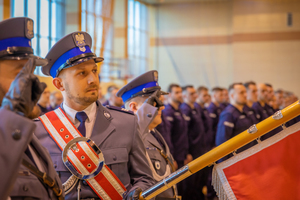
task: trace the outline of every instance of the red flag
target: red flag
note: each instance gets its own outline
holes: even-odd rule
[[[276,135],[237,155],[215,166],[214,171],[214,179],[213,184],[219,194],[220,200],[224,199],[251,200],[293,200],[300,199],[300,123],[297,124],[282,131]]]

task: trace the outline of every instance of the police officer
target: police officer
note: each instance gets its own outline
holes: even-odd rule
[[[272,85],[267,83],[265,83],[267,90],[268,93],[267,98],[267,102],[265,106],[269,116],[273,115],[275,111],[274,110],[270,104],[270,103],[273,99],[274,95],[274,91]]]
[[[222,111],[222,109],[220,106],[223,100],[222,88],[218,87],[216,87],[212,89],[212,101],[207,108],[207,109],[209,113],[209,117],[210,116],[213,122],[213,131],[214,135],[213,139],[215,142],[215,137],[217,129],[219,118],[220,115]]]
[[[142,136],[142,139],[147,151],[149,164],[152,171],[153,178],[158,182],[169,175],[176,170],[173,163],[173,159],[168,146],[161,134],[155,128],[162,122],[161,115],[164,106],[160,96],[167,93],[160,91],[160,87],[157,82],[158,80],[158,73],[156,70],[152,70],[141,75],[136,78],[123,87],[117,94],[117,96],[121,97],[125,103],[125,108],[134,112],[138,118]],[[176,187],[172,187],[155,197],[156,200],[166,200],[177,199],[177,192]]]
[[[1,148],[0,163],[0,175],[1,179],[0,188],[0,199],[7,199],[8,195],[12,199],[63,199],[63,195],[61,182],[54,169],[49,153],[44,148],[33,134],[35,130],[36,126],[33,121],[28,119],[41,94],[45,88],[45,85],[40,83],[37,77],[33,75],[33,71],[37,65],[45,65],[46,61],[33,55],[33,50],[31,46],[31,40],[34,36],[32,19],[23,17],[8,19],[0,22],[0,62],[0,102],[2,102],[0,113],[1,118],[0,127],[1,138],[0,143]]]
[[[183,92],[183,97],[184,103],[180,104],[180,108],[185,115],[185,118],[187,122],[188,127],[189,147],[189,151],[193,157],[193,158],[197,158],[206,152],[207,150],[204,137],[205,137],[205,130],[201,114],[195,107],[194,104],[197,98],[196,91],[192,85],[189,85],[182,88]],[[206,185],[208,174],[207,168],[204,169],[198,172],[192,177],[189,180],[189,185],[188,189],[191,190],[188,192],[190,196],[189,199],[204,199],[204,195],[201,189]]]
[[[217,146],[225,142],[235,136],[248,129],[252,125],[252,121],[247,117],[247,113],[245,113],[243,109],[246,104],[247,100],[246,89],[242,83],[233,83],[229,88],[230,105],[228,105],[222,113],[221,113],[216,136],[216,144]],[[256,144],[255,142],[251,142],[237,150],[237,154],[238,153]],[[221,160],[225,160],[233,155],[228,155]]]
[[[168,99],[169,103],[163,111],[163,114],[169,122],[168,124],[171,135],[171,139],[170,143],[173,143],[174,151],[170,153],[172,154],[175,160],[178,167],[179,168],[193,160],[192,156],[188,153],[189,147],[187,131],[187,124],[183,112],[178,108],[183,101],[182,96],[182,88],[177,84],[170,84],[168,88],[169,97]],[[185,200],[184,194],[185,188],[186,185],[184,181],[178,183],[178,194],[182,196]]]
[[[205,152],[206,152],[212,149],[215,145],[213,129],[212,130],[213,122],[209,115],[207,108],[205,106],[209,101],[209,95],[208,90],[205,86],[201,86],[197,88],[197,98],[195,104],[194,102],[195,109],[197,109],[199,113],[201,113],[202,118],[205,130],[204,143]],[[209,199],[214,199],[216,196],[215,190],[213,188],[211,183],[212,179],[212,166],[208,168],[208,178],[206,185],[207,189],[207,193],[206,198]]]
[[[229,104],[229,99],[228,90],[226,88],[222,88],[222,96],[223,100],[221,104],[220,105],[222,112]]]
[[[145,149],[138,131],[136,118],[134,114],[118,107],[109,106],[104,108],[98,100],[98,96],[99,84],[98,71],[96,63],[103,61],[103,58],[96,56],[91,50],[92,38],[87,32],[74,32],[66,36],[57,42],[50,50],[46,57],[48,58],[49,64],[42,70],[44,74],[53,76],[53,85],[62,92],[64,100],[61,107],[40,117],[40,121],[37,121],[37,126],[36,135],[44,146],[48,149],[55,164],[56,170],[65,186],[66,193],[66,199],[108,199],[107,195],[112,199],[119,199],[123,197],[128,200],[134,199],[138,199],[141,192],[154,184],[154,181],[146,158]],[[81,136],[92,139],[95,145],[93,149],[101,148],[97,152],[103,152],[105,165],[99,174],[95,176],[85,173],[84,174],[92,177],[87,180],[83,177],[79,180],[71,174],[77,175],[93,169],[96,170],[94,163],[99,163],[94,157],[90,157],[93,153],[80,155],[81,150],[76,147],[73,154],[68,154],[74,161],[74,167],[70,168],[66,168],[62,159],[62,150],[68,151],[63,144],[69,144],[68,140],[72,137],[80,139]],[[106,178],[97,178],[105,175]]]
[[[246,115],[252,120],[252,124],[256,124],[259,123],[260,115],[257,113],[255,111],[252,107],[252,106],[256,101],[257,103],[257,90],[256,83],[252,81],[251,81],[244,83],[244,85],[247,91],[247,102],[243,109],[244,109],[244,112],[248,114]]]
[[[254,110],[256,114],[260,116],[259,121],[263,121],[264,120],[272,115],[270,111],[269,113],[267,109],[268,95],[269,95],[267,87],[265,84],[262,83],[258,85],[258,101],[254,103],[253,103],[252,107]],[[260,140],[264,140],[274,135],[282,130],[282,128],[281,127],[277,127],[277,128],[262,136]]]
[[[207,108],[206,109],[205,105],[209,100],[209,95],[207,87],[201,86],[197,88],[197,98],[195,104],[194,102],[195,109],[197,109],[199,113],[201,113],[202,118],[205,130],[205,136],[204,138],[206,147],[206,151],[208,151],[214,147],[215,146],[215,142],[213,136],[213,122],[209,115]]]
[[[105,95],[107,100],[102,104],[104,106],[109,105],[118,107],[122,107],[124,103],[123,102],[123,101],[121,97],[117,97],[116,95],[119,90],[118,86],[112,85],[108,87],[106,95]]]

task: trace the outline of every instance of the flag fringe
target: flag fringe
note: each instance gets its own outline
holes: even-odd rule
[[[264,149],[274,144],[288,136],[294,133],[300,129],[300,122],[297,123],[285,129],[273,136],[263,141],[258,141],[258,144],[240,153],[235,155],[229,159],[218,164],[215,164],[212,174],[212,184],[219,198],[219,200],[237,200],[225,175],[223,169],[228,167]]]

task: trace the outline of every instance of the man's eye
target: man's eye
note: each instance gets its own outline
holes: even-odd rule
[[[78,73],[80,75],[84,75],[86,73],[83,71]]]
[[[93,73],[97,73],[98,71],[99,70],[95,69],[94,68]]]

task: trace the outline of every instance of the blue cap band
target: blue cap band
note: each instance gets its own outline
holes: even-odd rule
[[[85,52],[81,51],[78,46],[66,52],[57,59],[53,65],[50,70],[50,74],[53,78],[56,77],[56,73],[60,66],[64,64],[67,60],[76,56],[87,53],[92,53],[89,47],[90,46],[85,46],[86,50]]]
[[[0,40],[0,51],[8,49],[6,48],[8,47],[30,47],[31,49],[31,39],[30,39],[23,37],[14,37],[16,38],[11,38]]]
[[[126,92],[122,95],[123,102],[125,102],[135,94],[141,91],[145,88],[148,88],[158,86],[158,83],[155,81],[151,82],[149,82],[136,87]]]

